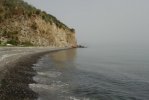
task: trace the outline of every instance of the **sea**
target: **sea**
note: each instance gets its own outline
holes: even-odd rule
[[[86,48],[71,49],[48,53],[39,59],[37,63],[33,65],[33,69],[38,73],[32,79],[36,82],[28,85],[35,92],[39,94],[38,100],[149,100],[149,47],[142,45],[136,46],[138,45],[99,45],[98,47],[94,46],[89,46]]]

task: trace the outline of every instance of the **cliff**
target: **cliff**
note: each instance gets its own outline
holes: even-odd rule
[[[62,47],[76,47],[77,45],[76,39],[75,36],[75,30],[68,27],[64,24],[58,20],[53,16],[45,12],[35,8],[21,0],[0,0],[0,45],[12,45],[21,46],[19,45],[26,46],[43,46]]]

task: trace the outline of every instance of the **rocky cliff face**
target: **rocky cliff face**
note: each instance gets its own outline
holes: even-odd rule
[[[23,14],[22,11],[20,12],[19,13],[20,9],[18,11],[18,7],[21,5],[16,5],[14,11],[15,9],[14,13],[11,13],[11,16],[8,17],[4,20],[0,19],[0,44],[3,45],[11,44],[14,45],[26,45],[39,46],[43,46],[62,47],[76,47],[77,45],[76,39],[75,37],[75,33],[74,29],[71,29],[67,27],[56,19],[52,17],[48,17],[49,19],[50,20],[45,20],[45,17],[42,16],[47,16],[47,14],[45,14],[45,12],[38,11],[36,10],[33,12],[26,14],[25,10],[24,9],[26,8],[23,8]],[[2,8],[0,8],[0,11],[4,9],[4,7]],[[0,12],[0,18],[3,14]],[[19,1],[20,3],[20,0]]]
[[[24,16],[20,16],[15,18],[12,18],[8,19],[2,23],[0,23],[0,28],[6,32],[7,32],[8,35],[4,36],[1,36],[1,41],[6,40],[4,41],[8,41],[12,38],[14,38],[16,41],[17,42],[21,44],[27,43],[31,44],[35,46],[45,46],[62,47],[75,47],[77,45],[75,36],[75,32],[70,31],[70,30],[57,27],[55,23],[49,24],[51,23],[47,22],[40,17],[35,15],[28,19],[29,18],[24,18]],[[7,36],[10,35],[11,33],[11,36]]]

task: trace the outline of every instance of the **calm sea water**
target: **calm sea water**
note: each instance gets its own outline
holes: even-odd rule
[[[29,85],[32,90],[39,94],[38,100],[149,100],[149,48],[144,46],[99,46],[98,48],[91,47],[83,49],[73,49],[50,53],[44,56],[39,60],[37,64],[35,64],[33,68],[37,71],[37,75],[32,78],[37,82]]]

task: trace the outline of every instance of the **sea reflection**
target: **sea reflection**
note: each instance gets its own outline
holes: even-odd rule
[[[65,67],[69,67],[71,66],[67,66],[71,64],[72,67],[74,67],[74,61],[76,60],[77,50],[78,49],[69,49],[71,50],[66,50],[52,53],[51,52],[48,56],[51,58],[49,59],[53,61],[50,62],[54,62],[52,63],[56,64],[57,67],[62,67],[60,68]]]

